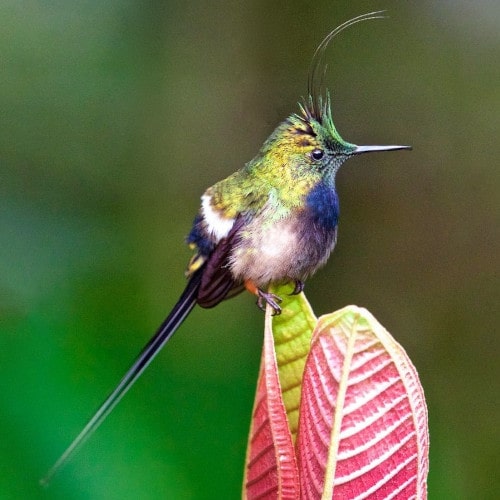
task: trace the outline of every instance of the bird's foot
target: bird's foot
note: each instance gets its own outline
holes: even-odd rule
[[[258,307],[265,312],[266,305],[269,305],[273,310],[272,316],[281,314],[282,310],[279,304],[282,300],[279,296],[269,292],[265,292],[260,289],[257,289],[257,294],[258,298],[257,303]]]
[[[295,283],[295,287],[293,291],[289,294],[292,295],[297,295],[301,293],[304,290],[305,286],[304,282],[300,280],[295,280],[294,283]]]

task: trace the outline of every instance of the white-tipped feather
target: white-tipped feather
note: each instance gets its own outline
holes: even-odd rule
[[[202,201],[202,215],[206,224],[206,226],[210,236],[214,238],[216,242],[227,236],[233,226],[235,219],[225,217],[216,209],[211,205],[212,196],[208,194],[205,194],[201,197]]]

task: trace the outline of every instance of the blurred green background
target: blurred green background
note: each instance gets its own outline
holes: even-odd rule
[[[238,498],[262,338],[263,317],[247,294],[211,310],[196,310],[101,428],[45,491],[37,483],[116,383],[177,298],[184,285],[183,271],[190,254],[183,244],[204,189],[249,161],[277,123],[291,113],[306,90],[307,73],[313,50],[328,31],[350,17],[386,7],[391,19],[360,24],[339,36],[326,54],[336,125],[345,139],[360,144],[411,143],[415,151],[365,156],[350,160],[337,176],[342,210],[338,247],[325,269],[307,283],[306,293],[318,315],[352,303],[366,307],[402,342],[420,373],[429,406],[431,442],[430,499],[497,498],[500,490],[498,397],[500,393],[498,343],[499,266],[498,139],[500,116],[500,3],[491,1],[287,1],[53,1],[44,2],[3,0],[0,5],[0,369],[0,497],[61,499]]]

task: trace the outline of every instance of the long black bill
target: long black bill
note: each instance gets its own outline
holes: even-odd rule
[[[57,472],[75,453],[80,447],[100,425],[144,371],[165,344],[172,336],[180,325],[196,304],[198,290],[200,285],[203,269],[201,267],[190,279],[184,291],[175,306],[154,335],[144,347],[134,362],[116,387],[104,401],[86,425],[66,450],[60,457],[40,482],[43,486],[47,486]]]
[[[367,146],[357,146],[351,154],[354,155],[373,152],[393,151],[398,150],[411,150],[412,148],[411,146],[399,145],[369,145]]]

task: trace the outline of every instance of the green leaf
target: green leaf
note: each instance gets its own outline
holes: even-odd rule
[[[264,342],[250,431],[246,457],[243,498],[247,499],[264,498],[274,498],[294,500],[299,497],[299,479],[294,446],[282,397],[271,325],[272,321],[270,306],[266,311]]]
[[[282,395],[288,418],[291,433],[294,442],[297,434],[302,379],[307,356],[310,348],[312,333],[317,321],[311,307],[304,294],[292,295],[293,287],[289,285],[272,288],[272,292],[282,298],[282,314],[272,316],[272,330],[277,361]],[[271,314],[269,307],[266,312],[266,316]]]

